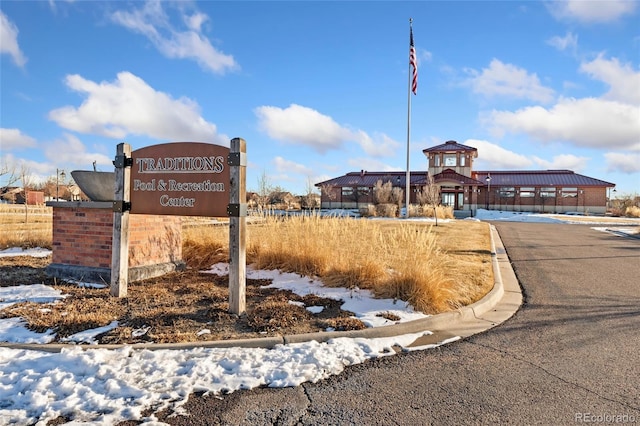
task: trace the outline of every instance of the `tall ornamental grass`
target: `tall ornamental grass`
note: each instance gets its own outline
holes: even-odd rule
[[[489,290],[493,284],[491,271],[480,274],[474,270],[470,270],[471,277],[465,275],[464,257],[450,254],[438,245],[438,236],[427,223],[312,216],[283,218],[267,217],[263,222],[250,224],[247,229],[247,262],[261,269],[275,269],[320,278],[326,286],[369,289],[378,297],[395,298],[408,301],[415,309],[427,313],[443,312],[477,300]],[[184,234],[183,256],[191,266],[205,267],[216,262],[225,260],[228,255],[228,227],[209,228],[206,233],[189,228]],[[488,247],[483,247],[485,261],[491,257]],[[483,230],[487,242],[488,225],[480,224]]]

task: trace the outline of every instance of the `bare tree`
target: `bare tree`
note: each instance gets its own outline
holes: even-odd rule
[[[11,186],[20,180],[21,176],[21,171],[16,163],[8,163],[5,157],[0,160],[0,176],[5,182],[4,188]]]
[[[20,168],[20,174],[23,187],[24,195],[25,217],[25,223],[28,223],[28,192],[30,188],[33,184],[33,177],[30,172],[27,166],[23,164]]]
[[[329,200],[329,209],[331,209],[331,202],[336,200],[337,196],[337,194],[333,191],[334,187],[332,185],[328,184],[324,184],[322,185],[321,186],[321,194],[324,194]]]
[[[268,202],[269,202],[270,196],[274,189],[272,184],[269,178],[264,170],[258,179],[258,189],[256,192],[257,195],[256,200],[257,205],[260,210],[264,210]]]
[[[317,207],[316,199],[316,195],[315,188],[310,178],[308,178],[306,182],[306,192],[302,199],[302,203],[305,208],[313,209]]]

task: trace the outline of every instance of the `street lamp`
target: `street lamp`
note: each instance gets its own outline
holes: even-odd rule
[[[486,180],[488,187],[486,201],[486,208],[488,211],[489,207],[489,202],[490,186],[491,178],[490,174],[488,174],[485,180]]]
[[[59,201],[59,178],[61,178],[64,182],[64,180],[66,177],[64,170],[62,170],[56,169],[56,201]]]

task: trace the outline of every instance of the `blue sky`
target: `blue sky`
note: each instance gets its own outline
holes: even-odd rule
[[[412,170],[426,170],[427,161],[421,150],[451,139],[478,148],[477,170],[566,169],[617,184],[618,194],[640,193],[640,4],[636,1],[479,1],[369,2],[247,1],[167,2],[5,1],[0,2],[1,74],[0,122],[1,160],[4,165],[24,165],[36,181],[54,177],[57,170],[91,169],[95,160],[99,171],[111,171],[117,143],[127,141],[134,148],[174,141],[202,141],[227,145],[232,137],[246,138],[248,155],[247,188],[256,191],[261,176],[293,193],[305,194],[309,185],[353,171],[406,170],[409,25],[411,16],[418,59],[418,94],[412,97],[410,156]]]

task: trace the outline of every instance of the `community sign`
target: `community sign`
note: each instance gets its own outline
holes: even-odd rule
[[[227,209],[229,202],[229,192],[230,176],[228,162],[229,148],[213,144],[197,142],[174,142],[145,147],[131,152],[130,201],[131,205],[130,214],[140,214],[227,217]]]

